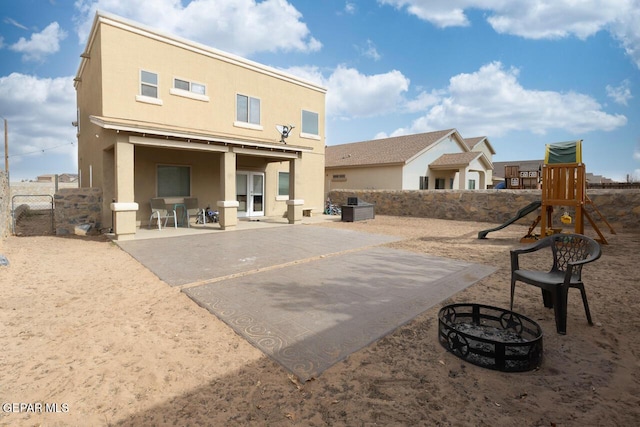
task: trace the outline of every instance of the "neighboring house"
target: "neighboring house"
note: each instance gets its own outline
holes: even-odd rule
[[[77,182],[78,178],[77,174],[71,174],[66,173],[62,174],[51,174],[39,175],[36,179],[37,182],[55,182],[57,177],[58,182],[63,183],[70,183]]]
[[[50,183],[55,181],[55,175],[51,174],[44,174],[46,175],[41,175],[37,176],[36,181],[39,182],[45,182]]]
[[[325,147],[325,192],[335,189],[374,189],[397,190],[441,189],[486,189],[492,182],[492,157],[495,153],[487,137],[464,139],[455,129],[395,137]]]
[[[505,162],[494,162],[494,168],[493,172],[494,180],[498,179],[505,183],[505,187],[511,189],[537,189],[541,188],[541,171],[544,164],[544,159],[538,160],[511,161]]]
[[[601,175],[595,175],[592,173],[588,173],[587,171],[586,175],[586,179],[588,184],[611,184],[615,182],[613,179],[608,178]]]
[[[287,216],[290,223],[300,222],[303,208],[322,209],[323,201],[325,102],[326,88],[286,73],[198,43],[161,32],[111,14],[97,12],[74,82],[77,93],[78,117],[77,123],[79,176],[80,187],[101,187],[103,191],[103,218],[107,227],[113,215],[115,222],[112,226],[117,239],[132,239],[138,226],[147,225],[151,213],[150,199],[158,196],[177,203],[187,197],[197,197],[200,207],[210,206],[220,211],[221,228],[235,227],[238,217]],[[296,126],[285,141],[276,125]]]
[[[57,176],[58,182],[65,183],[70,183],[77,182],[78,178],[78,174],[63,173],[65,174],[51,174],[41,175],[36,178],[37,182],[55,182]]]

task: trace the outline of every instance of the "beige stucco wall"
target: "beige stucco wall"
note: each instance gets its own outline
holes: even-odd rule
[[[327,192],[335,188],[348,189],[388,189],[397,190],[402,189],[402,165],[393,165],[391,166],[367,167],[337,168],[333,168],[325,170],[325,186]],[[344,175],[345,179],[339,178],[334,178],[335,175]]]
[[[288,80],[261,72],[214,57],[210,54],[197,52],[107,25],[101,25],[103,62],[102,69],[104,94],[103,115],[147,122],[168,124],[179,127],[209,132],[222,136],[278,142],[281,136],[275,128],[276,124],[293,124],[297,127],[287,140],[287,144],[309,146],[317,150],[323,148],[324,126],[324,91],[315,90],[298,83],[292,77]],[[238,93],[261,99],[261,130],[235,126],[236,97]],[[157,105],[136,101],[140,83],[139,78],[141,69],[159,74],[158,97],[163,105]],[[207,85],[208,102],[176,95],[171,93],[174,77]],[[319,114],[320,139],[300,138],[302,108]]]
[[[439,190],[417,191],[386,191],[370,190],[366,191],[346,190],[334,190],[329,194],[335,204],[345,204],[348,197],[357,197],[366,202],[375,204],[375,213],[382,215],[407,216],[455,220],[485,222],[500,224],[513,217],[517,211],[532,202],[541,200],[541,190]],[[640,232],[640,190],[588,190],[588,195],[596,207],[616,231]],[[600,220],[591,207],[586,207],[605,236],[609,231],[605,223]],[[518,224],[531,225],[537,214],[533,213],[519,220]],[[564,212],[558,209],[555,213],[558,217]],[[555,223],[560,224],[559,218],[555,218]],[[585,229],[589,229],[589,224],[585,222]]]
[[[91,185],[103,188],[103,208],[106,218],[110,218],[110,202],[118,197],[114,173],[115,165],[119,162],[113,149],[115,142],[129,139],[128,133],[102,128],[88,121],[90,115],[160,124],[189,133],[205,134],[214,139],[253,143],[280,144],[280,135],[274,126],[293,124],[295,128],[287,140],[287,145],[302,147],[299,184],[296,198],[303,199],[305,206],[322,211],[324,196],[324,167],[325,89],[273,69],[184,40],[151,33],[144,29],[135,32],[113,26],[108,18],[98,27],[77,87],[80,112],[79,153],[79,171],[83,186]],[[156,166],[160,163],[191,166],[192,196],[198,197],[204,205],[216,206],[216,202],[224,199],[220,186],[220,153],[212,152],[151,148],[136,145],[134,200],[141,206],[136,215],[138,225],[147,221],[150,214],[149,199],[156,196]],[[261,156],[251,159],[251,154],[238,154],[236,169],[265,172],[265,215],[285,215],[286,201],[276,197],[278,171],[288,171],[288,160]],[[256,128],[235,123],[237,93],[261,99],[261,126]],[[140,101],[140,70],[158,73],[158,97],[162,106]],[[207,101],[181,96],[172,90],[174,77],[206,85]],[[302,109],[318,113],[319,137],[307,137],[300,135]],[[193,145],[204,141],[189,141]]]

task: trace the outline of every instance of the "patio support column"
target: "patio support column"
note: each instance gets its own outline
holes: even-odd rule
[[[478,171],[479,177],[479,185],[478,189],[486,189],[486,175],[487,175],[485,171],[480,170]]]
[[[225,152],[221,155],[220,166],[220,173],[221,193],[224,199],[217,202],[217,206],[219,211],[219,224],[222,229],[234,228],[237,224],[237,212],[239,204],[237,200],[236,187],[236,153],[232,152]]]
[[[466,168],[463,168],[459,169],[459,178],[458,189],[464,190],[467,187],[466,182]]]
[[[136,230],[136,216],[138,209],[138,204],[134,202],[134,145],[120,138],[119,137],[114,146],[115,158],[115,202],[111,203],[111,207],[115,220],[113,225],[112,225],[116,240],[129,240],[134,239]]]
[[[287,215],[289,224],[299,223],[302,221],[304,200],[300,198],[301,194],[301,185],[300,178],[301,162],[301,158],[297,158],[289,160],[289,199],[287,202]]]

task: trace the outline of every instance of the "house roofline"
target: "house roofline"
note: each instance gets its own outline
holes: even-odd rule
[[[463,149],[469,151],[469,147],[465,144],[463,139],[459,133],[456,129],[449,129],[451,131],[444,135],[439,139],[435,141],[431,144],[429,146],[425,147],[417,153],[405,160],[404,165],[408,164],[423,154],[431,149],[445,139],[453,137],[457,135],[456,139],[458,140],[458,144],[463,147]]]
[[[113,14],[101,11],[96,11],[90,34],[86,45],[81,57],[81,61],[73,83],[76,88],[81,79],[86,63],[90,58],[89,54],[94,41],[98,26],[102,23],[181,48],[257,72],[323,93],[327,93],[327,89],[315,83],[276,69],[206,45],[155,29]]]

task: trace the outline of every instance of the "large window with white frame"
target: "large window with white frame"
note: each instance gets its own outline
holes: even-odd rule
[[[184,79],[178,78],[173,78],[173,86],[170,90],[171,94],[200,100],[204,101],[208,101],[209,97],[207,95],[207,89],[205,84],[199,83]]]
[[[236,99],[236,120],[235,125],[243,127],[248,127],[258,129],[262,129],[261,124],[261,103],[260,99],[241,94],[237,94]]]
[[[157,165],[157,197],[190,197],[190,183],[191,169],[189,166],[173,165]]]
[[[309,138],[318,139],[319,137],[319,114],[311,111],[302,110],[302,123],[300,136]]]
[[[162,105],[162,101],[159,98],[159,77],[157,73],[149,71],[144,70],[140,70],[140,91],[136,98],[137,101],[160,105]]]

